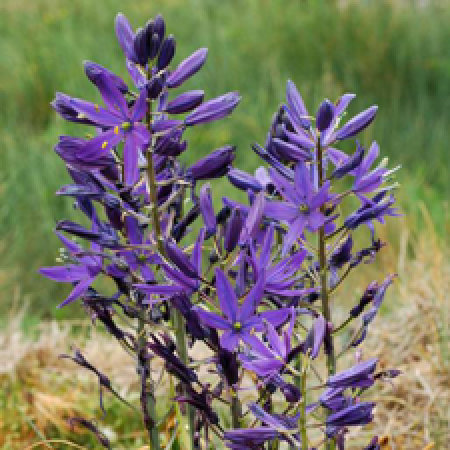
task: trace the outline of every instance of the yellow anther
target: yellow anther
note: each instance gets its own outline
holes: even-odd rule
[[[95,104],[94,107],[97,112],[99,111],[99,107],[98,104]]]
[[[108,146],[108,142],[106,141],[105,140],[102,144],[102,149],[104,149]]]
[[[114,132],[117,136],[119,133],[119,126],[116,125],[114,128]]]

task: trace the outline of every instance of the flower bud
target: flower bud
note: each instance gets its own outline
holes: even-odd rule
[[[189,91],[181,94],[173,100],[169,102],[166,108],[166,112],[170,114],[179,114],[184,113],[190,111],[194,109],[202,103],[204,96],[204,90],[195,90],[193,91]]]
[[[173,58],[175,53],[176,43],[175,38],[171,35],[163,41],[159,54],[157,65],[158,71],[165,69],[169,65]]]
[[[187,58],[181,62],[173,72],[168,76],[167,81],[167,85],[169,88],[173,88],[177,87],[197,72],[203,65],[205,61],[207,56],[208,50],[207,48],[201,48],[195,52]]]
[[[316,127],[319,132],[323,132],[330,126],[333,119],[334,113],[334,107],[330,100],[325,99],[320,106],[317,113],[316,118]]]

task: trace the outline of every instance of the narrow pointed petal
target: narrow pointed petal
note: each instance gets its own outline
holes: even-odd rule
[[[235,331],[229,330],[231,331],[225,331],[222,335],[220,339],[220,346],[225,349],[231,352],[235,350],[238,345],[239,341],[241,337],[240,334],[233,332]]]
[[[287,104],[291,113],[298,124],[302,124],[301,125],[309,123],[308,119],[304,116],[308,116],[308,112],[304,104],[303,100],[296,87],[294,83],[290,80],[288,80],[286,88],[286,96]]]
[[[85,279],[77,283],[77,284],[66,299],[60,304],[59,303],[58,308],[65,306],[74,301],[84,294],[94,280],[94,279],[89,277]]]
[[[128,109],[125,99],[122,94],[109,76],[105,74],[100,74],[97,78],[96,85],[102,97],[105,104],[110,111],[117,111],[123,118],[127,117]]]
[[[216,277],[216,286],[217,294],[221,310],[227,316],[230,321],[234,323],[237,319],[238,313],[238,300],[236,296],[235,292],[228,279],[225,275],[223,271],[217,268],[215,271]]]
[[[289,230],[285,236],[283,241],[283,245],[282,256],[286,255],[286,253],[290,250],[292,246],[298,239],[301,236],[306,225],[307,220],[303,216],[299,216],[290,226]]]
[[[142,120],[145,116],[147,111],[147,94],[145,89],[143,89],[140,93],[140,94],[133,107],[132,113],[131,116],[131,121],[134,122],[138,122]]]
[[[257,307],[261,301],[263,296],[265,283],[265,269],[263,268],[261,273],[259,274],[258,279],[255,285],[254,285],[245,299],[239,311],[238,316],[238,320],[243,323],[251,317],[254,313]]]
[[[231,326],[230,325],[227,320],[220,316],[214,313],[205,310],[199,307],[194,307],[194,310],[203,324],[210,327],[221,330],[229,330]]]
[[[255,237],[255,235],[258,230],[264,213],[265,205],[265,194],[261,191],[256,197],[250,209],[243,226],[242,230],[240,234],[239,241],[240,245],[243,245]]]
[[[288,202],[272,201],[266,201],[265,207],[264,214],[268,217],[278,220],[286,221],[290,221],[294,220],[297,216],[299,211],[293,204]]]
[[[267,322],[267,337],[269,344],[276,353],[284,359],[285,359],[286,355],[286,349],[284,345],[284,343],[276,331],[273,325],[269,322]]]
[[[191,256],[191,262],[192,264],[195,268],[198,275],[202,275],[202,248],[205,236],[205,228],[201,228],[198,234]]]
[[[259,316],[262,320],[268,320],[266,321],[270,323],[275,327],[277,327],[284,323],[289,318],[290,314],[291,313],[290,308],[283,308],[277,310],[267,311],[260,313]]]
[[[39,273],[49,279],[59,282],[75,282],[79,281],[87,276],[88,272],[86,267],[81,265],[75,265],[71,264],[64,266],[44,267],[39,269]]]
[[[126,134],[124,149],[124,164],[125,184],[128,186],[133,186],[139,179],[139,168],[138,164],[139,156],[139,151],[136,140],[132,132]]]

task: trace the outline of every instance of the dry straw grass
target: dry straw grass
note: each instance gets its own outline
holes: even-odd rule
[[[370,269],[372,279],[374,270],[380,272],[379,280],[387,272],[397,272],[400,278],[390,293],[384,313],[375,321],[363,349],[364,356],[378,355],[382,368],[396,367],[402,369],[403,374],[392,383],[382,383],[370,396],[378,401],[374,424],[358,432],[358,449],[374,434],[384,436],[384,449],[439,449],[450,448],[449,422],[450,400],[450,374],[448,341],[449,305],[447,294],[450,288],[450,264],[448,249],[438,238],[424,208],[426,229],[418,234],[403,225],[399,233],[400,245],[382,252],[380,265]],[[23,449],[51,435],[64,439],[70,437],[66,417],[74,415],[86,415],[86,411],[94,412],[98,401],[98,387],[94,377],[68,360],[60,360],[57,355],[68,351],[70,345],[81,347],[86,357],[95,362],[98,368],[109,376],[121,394],[137,403],[136,375],[129,356],[116,343],[100,332],[90,329],[90,339],[85,341],[88,323],[65,323],[49,322],[42,325],[34,340],[24,335],[20,327],[25,309],[11,315],[7,327],[0,332],[0,419],[0,448]],[[137,448],[141,430],[129,434],[126,441],[108,428],[101,428],[112,440],[115,448]],[[48,448],[70,448],[67,442],[47,444]],[[159,390],[160,397],[168,394],[165,383]]]

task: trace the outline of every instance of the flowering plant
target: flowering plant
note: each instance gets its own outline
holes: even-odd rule
[[[162,420],[155,407],[156,380],[151,365],[158,357],[177,388],[166,410],[178,412],[174,440],[182,430],[188,438],[182,448],[206,448],[213,443],[233,449],[277,449],[283,440],[293,448],[343,448],[350,427],[370,423],[375,404],[365,399],[367,390],[377,381],[399,375],[395,369],[378,371],[376,359],[360,361],[348,369],[336,366],[341,355],[362,343],[394,277],[390,275],[380,284],[372,282],[341,324],[333,322],[331,308],[336,290],[357,265],[370,262],[384,245],[375,235],[374,221],[384,222],[386,216],[397,216],[391,185],[386,184],[393,172],[382,163],[372,169],[379,152],[375,141],[367,151],[357,142],[355,152],[349,156],[334,146],[355,136],[373,121],[378,109],[374,105],[343,124],[344,112],[355,95],[345,93],[335,104],[324,99],[314,117],[309,114],[293,82],[287,82],[286,101],[274,115],[264,147],[254,143],[253,149],[266,164],[252,175],[232,167],[236,149],[230,145],[216,150],[186,168],[177,158],[189,148],[184,136],[186,129],[227,117],[240,102],[235,91],[207,101],[200,89],[171,96],[173,91],[200,70],[207,58],[207,49],[201,48],[172,69],[176,45],[173,35],[166,36],[166,25],[160,14],[135,32],[121,13],[116,18],[115,29],[134,88],[106,68],[91,62],[84,62],[85,74],[101,93],[103,106],[58,93],[52,105],[64,119],[95,128],[87,139],[62,135],[54,150],[63,160],[74,183],[62,187],[56,194],[72,197],[88,221],[88,227],[63,219],[55,228],[63,246],[59,260],[65,264],[39,270],[45,277],[74,286],[60,308],[78,300],[95,322],[99,321],[130,355],[140,378],[140,409],[152,449],[161,449],[158,423]],[[248,194],[248,205],[224,197],[221,209],[214,209],[210,180],[226,176],[232,185]],[[112,382],[77,350],[74,356],[65,355],[97,376],[101,389],[108,390],[135,409],[113,389]],[[370,232],[370,245],[355,251],[352,234],[364,224]],[[340,331],[362,316],[358,330],[338,349],[336,337]],[[114,295],[106,295],[92,286],[99,277],[113,280]],[[109,442],[87,418],[72,419],[96,433],[100,443],[108,448]],[[361,205],[345,218],[341,206],[349,197],[355,197]],[[191,347],[196,341],[205,347],[204,359],[195,359]],[[350,178],[349,188],[340,192],[335,191],[340,179]],[[89,243],[86,247],[66,237],[66,233]],[[243,393],[254,394],[254,401],[243,404]],[[200,364],[209,366],[208,378],[199,372]],[[375,436],[366,449],[381,448]],[[325,354],[326,370],[320,369],[320,352]],[[231,420],[227,421],[223,409],[229,408]]]

